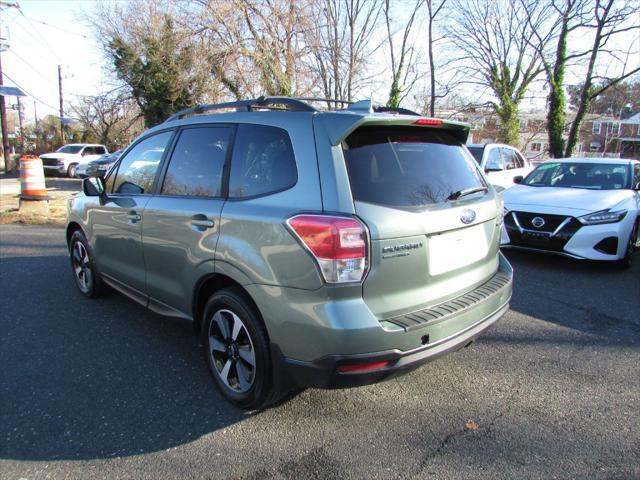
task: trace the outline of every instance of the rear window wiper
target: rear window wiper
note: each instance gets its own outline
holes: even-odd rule
[[[455,200],[465,196],[480,192],[487,192],[488,188],[484,186],[479,187],[473,187],[461,190],[451,193],[447,199],[448,201]]]

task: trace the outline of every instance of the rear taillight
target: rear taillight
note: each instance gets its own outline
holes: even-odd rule
[[[357,282],[363,279],[368,267],[367,262],[368,235],[364,225],[354,218],[334,216],[305,214],[292,217],[286,222],[291,229],[313,256],[317,263],[324,279],[328,283],[338,283]]]

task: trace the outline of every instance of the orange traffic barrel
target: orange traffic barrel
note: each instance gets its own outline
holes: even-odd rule
[[[44,172],[42,160],[36,156],[29,155],[20,157],[20,169],[21,198],[25,199],[40,200],[44,200],[48,199],[48,193],[46,189]]]

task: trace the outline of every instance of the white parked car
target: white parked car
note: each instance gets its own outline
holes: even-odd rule
[[[77,166],[87,164],[91,161],[97,159],[108,152],[107,148],[103,145],[93,144],[67,144],[52,153],[47,153],[39,156],[42,160],[45,173],[58,173],[65,174],[69,177],[75,177]]]
[[[501,244],[503,248],[513,248],[553,253],[581,259],[617,261],[626,267],[630,267],[635,248],[640,247],[640,161],[624,159],[598,158],[571,158],[550,160],[540,165],[517,185],[503,193],[505,208],[504,227]]]
[[[486,144],[469,144],[467,147],[485,173],[492,185],[502,187],[502,189],[507,189],[514,186],[514,177],[525,176],[533,170],[533,167],[520,151],[513,147],[508,145],[495,143],[488,143]]]

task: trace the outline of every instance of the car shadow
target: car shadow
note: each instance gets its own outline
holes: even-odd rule
[[[24,460],[88,459],[122,457],[169,449],[246,419],[249,415],[227,403],[213,384],[202,358],[202,349],[190,323],[158,316],[118,294],[112,293],[102,300],[87,300],[77,292],[69,270],[67,255],[54,254],[45,256],[2,257],[0,287],[4,297],[1,315],[2,334],[0,338],[0,458]]]

